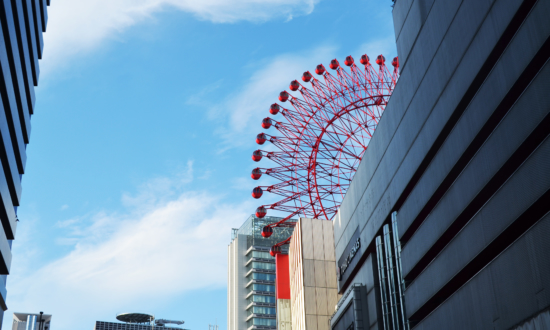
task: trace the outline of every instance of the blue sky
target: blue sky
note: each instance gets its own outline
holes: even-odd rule
[[[12,312],[51,312],[54,329],[92,329],[96,320],[113,321],[116,313],[127,311],[146,311],[163,318],[185,320],[187,329],[203,329],[216,320],[222,330],[226,328],[227,247],[232,227],[238,227],[259,204],[249,196],[255,184],[248,175],[256,165],[249,157],[257,147],[253,138],[262,131],[259,121],[268,115],[268,108],[291,81],[321,62],[326,65],[335,57],[385,54],[388,59],[396,55],[390,0],[329,1],[299,0],[102,0],[88,1],[54,0],[49,10],[49,20],[31,137],[17,232],[13,247],[12,271],[8,279],[8,307],[3,326],[11,326]],[[272,198],[264,195],[263,205]]]

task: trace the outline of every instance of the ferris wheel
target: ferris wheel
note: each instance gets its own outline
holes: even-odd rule
[[[258,186],[253,189],[252,196],[257,199],[261,197],[265,191],[280,196],[280,202],[258,206],[255,215],[261,219],[271,210],[279,210],[288,214],[286,218],[262,228],[262,236],[269,237],[273,232],[273,228],[284,226],[294,226],[286,221],[296,216],[330,220],[334,217],[356,172],[395,86],[399,75],[399,64],[397,56],[392,61],[393,70],[387,68],[385,56],[379,55],[376,59],[376,65],[372,66],[369,58],[366,54],[360,57],[361,67],[356,65],[352,56],[347,56],[344,63],[349,69],[342,68],[336,58],[331,61],[329,67],[334,73],[329,73],[323,65],[319,64],[314,71],[320,78],[316,78],[308,71],[304,72],[301,83],[294,79],[288,88],[299,96],[294,96],[286,91],[281,92],[279,96],[280,103],[273,103],[268,110],[272,116],[280,115],[284,118],[279,120],[269,117],[263,119],[261,125],[264,129],[276,129],[276,134],[259,133],[256,138],[256,143],[263,146],[267,141],[273,145],[275,151],[257,150],[252,153],[253,161],[258,162],[265,158],[271,161],[272,167],[266,168],[258,167],[252,170],[251,178],[258,181],[264,174],[276,179],[277,183],[267,186]],[[272,255],[280,252],[280,247],[289,242],[290,238],[272,247]]]

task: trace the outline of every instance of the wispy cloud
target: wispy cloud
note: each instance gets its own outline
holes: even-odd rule
[[[261,64],[261,68],[253,72],[244,85],[223,102],[211,108],[211,118],[222,118],[226,124],[218,129],[218,134],[222,136],[224,143],[220,150],[221,152],[234,147],[248,144],[255,136],[263,130],[260,125],[262,119],[268,116],[272,117],[276,120],[280,120],[280,117],[270,115],[268,111],[270,104],[277,102],[279,93],[284,90],[291,91],[287,88],[291,81],[300,78],[304,71],[312,72],[319,63],[327,63],[336,52],[337,48],[332,46],[323,46],[306,52],[279,55],[274,58],[264,59]]]
[[[306,15],[312,12],[318,0],[97,0],[91,1],[55,0],[49,9],[48,31],[45,35],[45,45],[44,67],[46,71],[68,61],[75,55],[89,52],[99,47],[106,41],[121,37],[120,33],[132,26],[147,19],[151,19],[155,14],[164,10],[178,10],[192,14],[198,19],[210,21],[216,23],[231,23],[242,21],[262,22],[277,18],[284,18],[294,15]]]
[[[39,310],[48,305],[48,311],[55,315],[64,315],[56,320],[56,329],[72,329],[82,324],[93,324],[97,315],[123,309],[144,308],[144,302],[157,303],[159,296],[169,299],[190,290],[221,287],[225,286],[227,264],[225,250],[229,241],[230,228],[239,227],[248,215],[252,205],[224,203],[222,197],[199,191],[185,191],[180,178],[164,179],[157,178],[141,185],[137,193],[124,195],[123,203],[128,206],[125,212],[101,212],[57,223],[59,228],[67,232],[68,236],[57,239],[57,244],[74,245],[69,253],[38,269],[14,266],[8,285],[10,293],[10,310]],[[21,255],[22,249],[13,249],[18,252],[17,260],[25,260],[29,256]]]

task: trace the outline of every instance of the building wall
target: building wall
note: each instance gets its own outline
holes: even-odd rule
[[[11,257],[11,240],[15,239],[17,219],[17,208],[20,204],[22,190],[21,185],[22,176],[25,172],[26,158],[26,145],[30,141],[31,126],[30,119],[36,108],[34,88],[38,83],[39,73],[38,59],[42,58],[43,48],[43,39],[42,35],[46,30],[48,17],[47,8],[50,4],[50,0],[1,0],[0,5],[0,109],[0,217],[3,230],[0,234],[0,275],[3,275],[0,284],[0,300],[1,314],[7,309],[6,296],[6,275],[10,273]]]
[[[329,328],[328,322],[329,318],[333,313],[338,299],[334,250],[332,222],[305,218],[300,218],[296,226],[291,242],[289,251],[292,322],[292,329],[297,330],[323,330]]]
[[[277,325],[279,330],[291,330],[292,328],[291,307],[290,303],[290,299],[277,299]]]
[[[144,324],[138,324],[120,323],[112,322],[96,321],[94,328],[94,330],[164,330],[172,328],[170,327],[164,327],[152,325]],[[176,329],[175,327],[171,329]]]
[[[246,307],[245,266],[246,240],[246,236],[241,236],[233,240],[228,247],[228,330],[241,330],[246,329],[246,317],[247,319]]]
[[[293,227],[277,228],[269,238],[261,237],[261,230],[265,225],[280,221],[279,217],[270,217],[258,218],[252,215],[243,224],[240,229],[233,229],[232,240],[228,248],[228,330],[252,330],[256,329],[269,330],[277,330],[275,286],[276,275],[275,266],[275,258],[269,252],[272,245],[284,240],[292,235]]]
[[[334,222],[336,261],[344,255],[352,237],[359,227],[362,246],[351,276],[338,283],[341,294],[354,283],[374,282],[374,288],[381,285],[369,260],[376,257],[375,237],[382,237],[382,227],[390,222],[392,212],[397,211],[397,233],[402,249],[401,257],[406,313],[413,327],[420,329],[508,329],[534,317],[550,306],[550,278],[547,273],[548,248],[541,237],[548,234],[545,214],[550,211],[550,143],[548,137],[550,133],[550,68],[546,62],[550,57],[550,0],[468,0],[456,1],[434,0],[396,0],[393,14],[401,76]],[[381,303],[373,304],[368,301],[371,315],[380,315]]]

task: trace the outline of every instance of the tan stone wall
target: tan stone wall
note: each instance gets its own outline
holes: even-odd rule
[[[339,297],[337,290],[336,268],[333,229],[331,221],[304,218],[300,218],[292,237],[289,251],[292,321],[293,330],[329,330],[328,319],[333,313]]]

